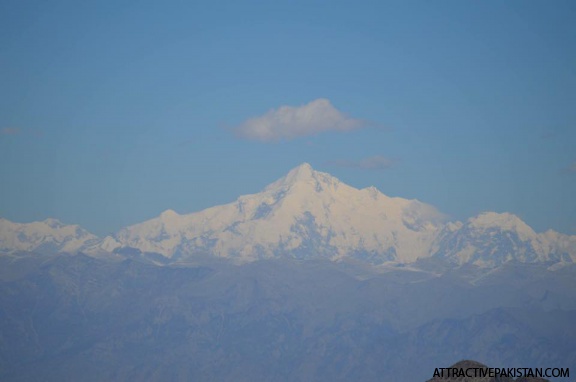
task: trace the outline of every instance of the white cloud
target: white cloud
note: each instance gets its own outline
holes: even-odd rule
[[[277,109],[273,109],[261,116],[249,119],[236,128],[236,133],[243,138],[268,142],[293,139],[298,137],[314,135],[322,132],[331,131],[349,131],[363,127],[367,124],[361,120],[349,118],[339,111],[326,99],[317,99],[305,105],[296,107],[290,106],[282,106]]]
[[[395,164],[395,161],[389,158],[382,156],[378,155],[356,161],[344,160],[339,160],[331,162],[334,165],[342,167],[357,168],[361,169],[382,170],[387,169],[391,167]]]

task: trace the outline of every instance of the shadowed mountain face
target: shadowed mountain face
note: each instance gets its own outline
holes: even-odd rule
[[[478,276],[464,270],[438,275],[433,273],[396,268],[377,274],[349,265],[323,261],[272,260],[255,262],[239,266],[209,258],[187,266],[159,266],[137,260],[108,260],[79,255],[43,256],[22,254],[0,258],[0,379],[10,381],[61,380],[108,381],[144,380],[149,381],[351,381],[393,381],[420,382],[430,378],[433,370],[461,358],[478,359],[490,364],[512,367],[568,367],[576,364],[576,297],[576,272],[571,266],[552,272],[536,265],[504,268],[487,283],[486,275]]]

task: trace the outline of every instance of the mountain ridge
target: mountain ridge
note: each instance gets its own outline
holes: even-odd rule
[[[156,253],[172,261],[208,254],[240,262],[279,257],[288,257],[300,259],[323,258],[335,261],[352,260],[378,265],[389,263],[409,264],[424,258],[440,259],[454,265],[473,264],[480,267],[493,268],[510,261],[553,263],[561,264],[576,262],[576,236],[564,235],[551,230],[538,234],[518,217],[510,213],[484,212],[463,222],[451,222],[434,207],[420,201],[387,196],[374,187],[358,189],[346,184],[329,174],[314,170],[308,163],[302,163],[258,193],[239,196],[235,201],[188,214],[180,214],[170,209],[163,211],[159,216],[121,229],[115,235],[98,238],[77,225],[65,225],[55,219],[47,219],[43,222],[15,223],[0,218],[0,252],[8,253],[19,251],[82,252],[93,255],[122,251],[124,247],[143,253]]]
[[[24,223],[15,223],[0,217],[0,253],[4,252],[23,251],[33,251],[40,250],[47,253],[68,252],[76,252],[90,244],[95,244],[99,239],[95,236],[78,225],[65,225],[56,219],[50,218],[38,222]]]
[[[214,253],[218,256],[237,258],[242,261],[286,255],[297,258],[302,256],[300,252],[309,250],[321,256],[336,260],[342,259],[352,252],[357,252],[377,263],[391,260],[412,261],[421,256],[425,256],[442,216],[435,208],[417,201],[389,197],[372,188],[358,190],[325,173],[314,171],[309,164],[302,164],[292,170],[285,176],[267,186],[259,193],[241,196],[234,202],[186,215],[177,215],[162,213],[159,217],[121,230],[116,237],[120,243],[146,251],[157,252],[172,258],[177,252],[188,254],[200,250]],[[169,221],[164,218],[168,215],[173,216]]]

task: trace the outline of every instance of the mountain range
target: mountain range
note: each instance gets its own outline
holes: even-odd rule
[[[154,265],[140,257],[126,258],[97,258],[82,254],[21,254],[0,257],[0,381],[266,381],[275,382],[308,381],[424,382],[432,377],[435,368],[445,367],[465,358],[500,367],[571,367],[576,366],[576,266],[568,265],[551,272],[545,265],[507,263],[472,280],[465,266],[439,275],[402,266],[358,276],[350,264],[322,259],[305,261],[276,259],[249,262],[239,265],[214,257],[191,264]]]
[[[462,222],[451,221],[434,207],[419,201],[386,196],[373,187],[358,190],[304,163],[256,194],[242,196],[232,203],[185,215],[169,210],[153,219],[121,229],[116,234],[100,238],[75,225],[65,225],[54,219],[25,224],[0,219],[0,381],[133,381],[375,381],[422,382],[431,378],[435,369],[467,358],[502,367],[574,367],[576,360],[576,237],[549,231],[537,234],[517,216],[507,213],[486,212]]]
[[[551,230],[538,234],[518,217],[509,213],[486,212],[462,222],[452,222],[434,207],[419,201],[386,196],[374,187],[356,189],[326,173],[315,171],[309,164],[305,163],[293,169],[285,176],[269,185],[260,193],[241,196],[234,202],[187,214],[180,214],[168,209],[155,218],[122,229],[112,236],[99,238],[76,225],[65,225],[54,219],[22,224],[0,219],[0,253],[8,254],[20,252],[55,253],[83,253],[93,256],[114,255],[146,256],[160,263],[185,262],[198,256],[207,255],[230,259],[238,263],[274,258],[316,259],[321,258],[337,261],[349,261],[377,266],[390,264],[405,265],[424,260],[439,261],[452,266],[470,264],[484,268],[494,268],[509,262],[550,264],[556,267],[576,262],[576,236],[565,235]]]

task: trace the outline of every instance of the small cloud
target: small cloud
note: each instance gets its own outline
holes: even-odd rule
[[[567,169],[569,172],[576,173],[576,162],[575,162],[571,164]]]
[[[15,135],[20,133],[20,129],[19,128],[7,127],[5,128],[0,129],[0,135]]]
[[[282,140],[288,140],[300,137],[314,135],[328,131],[348,131],[364,127],[366,126],[366,122],[361,120],[349,118],[338,110],[326,99],[317,99],[305,105],[296,107],[290,106],[282,106],[277,109],[272,109],[262,116],[251,118],[235,128],[237,135],[243,138],[267,142],[272,142]]]
[[[332,161],[331,164],[336,166],[343,167],[362,169],[379,170],[383,170],[388,169],[394,165],[395,161],[389,158],[382,156],[375,156],[356,161],[340,160]]]

